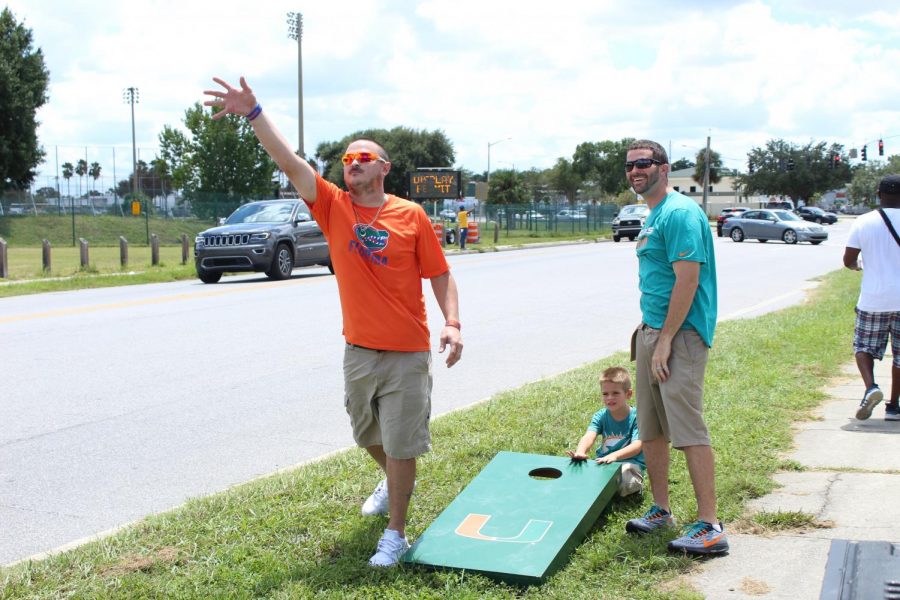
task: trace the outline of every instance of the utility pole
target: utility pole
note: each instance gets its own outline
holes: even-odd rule
[[[123,95],[123,100],[131,105],[132,136],[133,156],[132,203],[137,199],[137,194],[139,190],[139,185],[136,154],[135,119],[134,107],[135,103],[139,102],[139,90],[135,87],[129,87],[124,90]],[[150,245],[149,222],[149,200],[143,207],[145,218],[147,244]]]
[[[302,59],[302,30],[303,20],[302,13],[298,12],[288,12],[287,23],[289,27],[288,36],[297,41],[298,57],[298,151],[300,156],[305,159],[304,140],[303,96]]]
[[[703,194],[702,205],[704,214],[708,215],[708,193],[709,183],[710,161],[710,137],[708,135],[705,152],[703,186]]]

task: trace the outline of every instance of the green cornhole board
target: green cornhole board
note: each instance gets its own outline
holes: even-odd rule
[[[404,556],[402,561],[440,568],[464,569],[509,582],[529,584],[541,583],[564,564],[617,492],[620,475],[619,465],[599,465],[593,461],[575,462],[566,457],[504,452],[497,454],[418,539]]]

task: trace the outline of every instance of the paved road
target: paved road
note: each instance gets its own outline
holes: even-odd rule
[[[322,268],[297,270],[292,280],[271,283],[256,276],[227,278],[215,287],[192,281],[0,299],[0,564],[7,564],[178,505],[188,498],[213,493],[232,485],[353,445],[342,403],[340,315],[334,279]],[[462,362],[449,371],[435,354],[434,413],[439,414],[488,398],[496,392],[571,369],[627,347],[630,332],[638,320],[635,244],[626,242],[560,246],[509,252],[459,255],[450,258],[460,288],[466,348]],[[839,268],[848,222],[831,227],[831,239],[822,246],[717,242],[721,318],[750,316],[801,301],[810,279]],[[425,284],[433,330],[443,321]]]

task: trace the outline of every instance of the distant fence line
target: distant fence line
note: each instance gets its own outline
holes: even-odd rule
[[[508,205],[487,203],[481,205],[472,211],[471,217],[481,222],[494,221],[503,229],[524,229],[536,231],[593,231],[609,226],[618,209],[614,204],[585,204],[581,205],[536,203]],[[74,214],[81,216],[132,216],[131,201],[116,196],[99,196],[76,198],[39,198],[27,192],[6,192],[0,199],[0,216],[7,217],[36,215],[67,216]],[[142,215],[147,209],[154,218],[194,218],[215,222],[228,216],[240,205],[250,201],[271,198],[271,196],[251,196],[222,193],[193,194],[190,198],[177,197],[173,194],[166,197],[157,196],[139,207]],[[423,209],[434,220],[455,221],[455,209],[447,213],[444,200],[422,201]]]

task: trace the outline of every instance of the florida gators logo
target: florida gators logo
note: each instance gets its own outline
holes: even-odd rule
[[[388,243],[389,233],[387,230],[381,230],[365,224],[359,224],[354,227],[354,233],[361,244],[368,250],[374,252],[378,252],[384,249]]]

